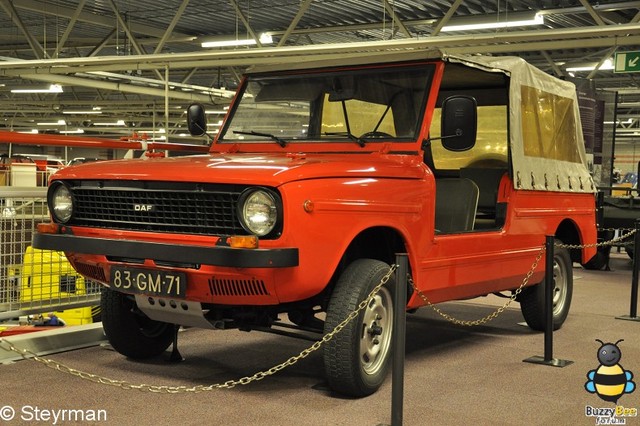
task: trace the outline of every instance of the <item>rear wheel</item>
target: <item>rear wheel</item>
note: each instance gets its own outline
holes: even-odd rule
[[[130,358],[141,359],[157,356],[166,350],[172,342],[174,325],[150,319],[137,308],[135,301],[125,294],[111,290],[103,287],[101,297],[101,315],[104,332],[109,342],[116,351]]]
[[[572,298],[573,282],[573,275],[572,264],[568,250],[565,248],[554,248],[553,276],[553,294],[552,299],[553,315],[553,329],[556,330],[562,326],[568,315]],[[542,282],[533,286],[525,288],[520,295],[519,298],[522,313],[528,326],[535,330],[544,331],[546,322],[545,315],[544,292],[544,279]]]
[[[385,379],[390,365],[391,341],[393,330],[393,289],[395,282],[393,276],[363,310],[340,332],[327,342],[324,352],[325,371],[331,389],[342,394],[358,397],[370,395],[378,389]],[[341,322],[348,317],[378,284],[389,270],[389,265],[381,261],[370,259],[359,259],[350,264],[341,275],[334,290],[328,306],[324,330],[325,334],[331,331]]]

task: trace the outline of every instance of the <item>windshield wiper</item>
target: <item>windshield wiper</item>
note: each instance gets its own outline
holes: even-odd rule
[[[233,133],[235,134],[250,135],[257,136],[266,137],[270,138],[278,143],[281,147],[285,147],[287,142],[283,139],[275,135],[267,133],[256,132],[254,131],[238,131],[234,130]]]
[[[356,142],[360,147],[364,147],[366,143],[364,139],[358,137],[349,132],[324,132],[325,135],[330,136],[346,136],[350,139]]]

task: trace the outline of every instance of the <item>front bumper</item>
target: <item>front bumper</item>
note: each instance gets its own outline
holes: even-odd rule
[[[33,239],[33,247],[40,249],[55,250],[71,253],[112,256],[127,258],[147,259],[158,261],[244,268],[281,268],[299,266],[298,248],[264,249],[249,249],[214,246],[203,246],[159,243],[103,238],[82,237],[66,234],[58,234],[36,233]]]

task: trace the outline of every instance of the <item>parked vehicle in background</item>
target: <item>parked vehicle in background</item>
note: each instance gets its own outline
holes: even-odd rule
[[[101,161],[101,159],[97,158],[77,157],[69,161],[67,164],[69,166],[87,163],[99,161]]]
[[[637,190],[634,188],[629,188],[625,193],[626,195],[602,195],[598,197],[599,224],[598,241],[609,241],[616,237],[616,230],[619,233],[627,233],[636,227],[636,222],[640,217],[640,200],[637,195]],[[584,266],[588,269],[600,270],[601,269],[609,269],[609,257],[612,246],[603,246],[598,248],[597,254]],[[620,241],[618,247],[623,247],[629,258],[633,260],[635,251],[634,238],[631,236],[624,240]]]
[[[39,156],[16,154],[10,156],[6,154],[0,154],[0,185],[25,186],[46,186],[49,176],[66,165],[62,160],[48,157],[43,155]],[[14,170],[12,174],[12,166]]]
[[[171,344],[176,324],[215,329],[267,330],[279,328],[283,314],[297,330],[321,334],[331,332],[381,281],[399,253],[408,253],[411,282],[407,306],[397,306],[393,298],[395,282],[393,276],[347,326],[324,346],[325,371],[332,390],[352,396],[366,396],[378,390],[388,373],[394,309],[416,309],[426,304],[418,291],[433,303],[519,290],[549,234],[569,244],[593,244],[596,240],[594,184],[588,172],[574,86],[537,70],[519,58],[442,55],[439,51],[340,59],[333,63],[304,63],[294,66],[254,69],[247,74],[207,155],[98,163],[60,170],[52,181],[47,195],[53,222],[40,227],[34,241],[35,247],[63,250],[78,273],[103,283],[102,316],[105,333],[115,350],[130,358],[150,358],[163,352]],[[595,253],[595,247],[555,250],[553,327],[560,328],[569,314],[573,287],[572,262],[586,263]],[[544,330],[542,261],[518,297],[526,322],[535,330]],[[190,132],[203,135],[206,128],[204,107],[192,104],[188,109]]]

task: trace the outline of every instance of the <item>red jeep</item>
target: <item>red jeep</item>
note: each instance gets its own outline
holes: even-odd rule
[[[103,162],[66,168],[53,175],[47,197],[53,222],[41,228],[34,240],[35,247],[62,250],[80,274],[103,283],[102,312],[104,330],[114,349],[131,358],[158,356],[172,343],[174,324],[215,329],[272,330],[281,324],[322,335],[348,316],[388,271],[398,252],[407,252],[412,283],[433,303],[517,290],[549,234],[566,243],[585,244],[596,242],[594,185],[587,170],[574,86],[533,68],[520,59],[447,56],[423,52],[380,59],[348,59],[336,64],[300,64],[297,68],[252,70],[244,77],[228,114],[207,155]],[[413,287],[407,288],[408,306],[394,306],[392,278],[358,317],[324,346],[324,359],[330,388],[347,395],[364,396],[377,390],[386,376],[389,364],[393,309],[418,309],[425,303]],[[595,248],[555,250],[554,327],[559,328],[567,317],[572,295],[572,262],[586,263],[595,253]],[[526,322],[536,330],[544,329],[542,286],[544,268],[540,265],[518,298]],[[206,134],[203,106],[189,106],[189,127],[193,134]],[[289,322],[279,322],[286,313]]]

